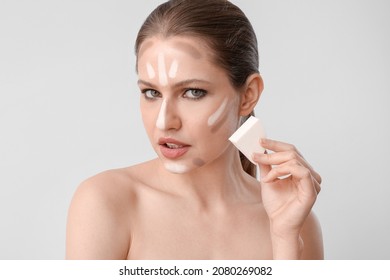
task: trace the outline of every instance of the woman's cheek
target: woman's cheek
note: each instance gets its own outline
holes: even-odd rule
[[[221,104],[210,116],[207,121],[207,123],[209,127],[213,127],[221,118],[225,112],[228,101],[227,97],[226,97]]]
[[[151,134],[155,126],[154,115],[153,116],[154,112],[151,107],[146,106],[142,106],[142,103],[141,106],[141,113],[142,119],[145,129],[149,136],[151,136]]]
[[[233,133],[237,127],[237,116],[233,113],[237,110],[234,101],[235,100],[230,100],[226,97],[215,111],[208,117],[207,121],[207,125],[212,134],[218,134],[216,133],[228,134]]]

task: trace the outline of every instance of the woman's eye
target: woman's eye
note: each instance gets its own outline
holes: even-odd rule
[[[145,96],[145,98],[150,99],[154,99],[160,97],[160,93],[158,91],[150,89],[145,89],[147,90],[143,90],[142,92]]]
[[[185,91],[184,95],[186,98],[195,99],[199,99],[203,97],[207,94],[207,91],[200,89],[189,89]]]

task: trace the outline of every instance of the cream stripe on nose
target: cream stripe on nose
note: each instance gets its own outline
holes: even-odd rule
[[[158,117],[156,123],[156,127],[162,130],[164,130],[166,125],[165,124],[166,121],[165,120],[167,108],[167,104],[166,99],[163,99],[163,101],[161,105]]]

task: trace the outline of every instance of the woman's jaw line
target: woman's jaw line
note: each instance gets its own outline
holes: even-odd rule
[[[223,164],[220,162],[206,162],[201,166],[196,166],[195,161],[189,162],[168,162],[161,158],[157,159],[161,168],[159,172],[162,176],[159,177],[161,184],[174,193],[189,196],[193,199],[197,197],[203,202],[211,205],[218,201],[224,202],[229,197],[235,201],[240,197],[247,187],[248,179],[241,167],[240,159],[237,152],[227,163],[222,159]]]
[[[193,147],[189,145],[185,146],[189,149],[188,153],[184,153],[176,158],[174,157],[170,158],[165,156],[161,151],[157,152],[160,161],[167,171],[172,173],[181,174],[188,173],[188,175],[195,174],[200,174],[198,173],[210,170],[214,170],[214,171],[219,169],[223,170],[228,169],[232,166],[237,159],[236,156],[238,154],[235,147],[228,141],[228,145],[221,155],[217,156],[217,158],[210,160],[208,160],[199,156],[194,156],[191,151]],[[238,156],[238,161],[241,165],[239,158]],[[163,147],[167,150],[169,148]]]
[[[168,171],[175,174],[183,174],[187,172],[190,168],[187,165],[179,163],[171,162],[165,162],[164,165],[167,171]]]

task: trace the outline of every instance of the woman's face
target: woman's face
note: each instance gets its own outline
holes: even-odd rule
[[[165,39],[154,37],[148,39],[140,46],[138,61],[139,86],[142,93],[140,103],[143,121],[145,128],[153,147],[167,170],[176,173],[184,173],[215,161],[220,158],[231,144],[228,139],[238,127],[239,119],[239,93],[232,86],[225,71],[212,62],[211,51],[200,39],[176,36]]]

